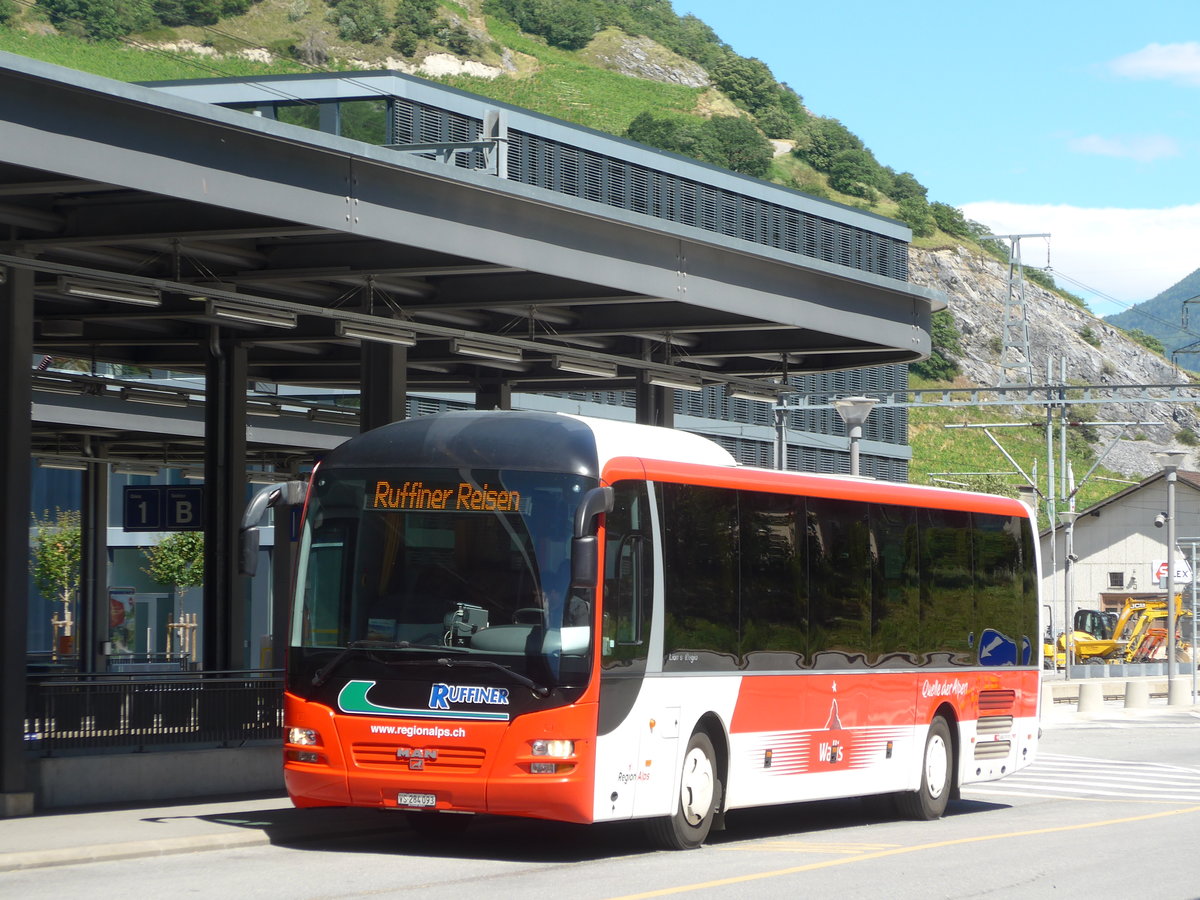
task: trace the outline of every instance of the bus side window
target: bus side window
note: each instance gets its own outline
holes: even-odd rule
[[[618,660],[645,659],[653,584],[652,563],[649,552],[648,535],[649,528],[648,499],[644,482],[625,481],[614,484],[614,509],[606,515],[605,529],[604,627],[603,655]]]
[[[618,644],[634,645],[642,643],[641,617],[640,612],[644,601],[641,592],[645,539],[639,534],[627,534],[621,541],[618,553],[615,598],[616,640]]]

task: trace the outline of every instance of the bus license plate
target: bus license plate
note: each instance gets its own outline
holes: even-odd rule
[[[401,792],[397,796],[397,805],[401,807],[414,808],[431,808],[436,806],[436,797],[434,794]]]

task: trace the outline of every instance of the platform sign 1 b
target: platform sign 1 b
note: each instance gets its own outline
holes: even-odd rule
[[[123,530],[127,532],[153,532],[203,530],[203,486],[179,486],[155,485],[151,486],[125,486],[124,491],[124,511]]]

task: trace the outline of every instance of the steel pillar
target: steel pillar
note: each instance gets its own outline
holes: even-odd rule
[[[238,548],[240,520],[246,504],[246,418],[247,354],[243,344],[214,335],[209,343],[206,372],[205,445],[205,476],[206,494],[204,507],[205,571],[202,629],[202,661],[205,670],[222,670],[246,665],[246,617],[244,584],[238,573]]]
[[[0,516],[0,607],[3,625],[0,629],[0,817],[27,815],[33,812],[33,795],[28,785],[24,741],[25,725],[27,632],[29,608],[29,561],[31,434],[31,371],[33,328],[33,276],[32,271],[0,267],[0,412],[4,436],[0,443],[0,497],[4,498]]]
[[[407,348],[383,343],[365,342],[362,347],[360,429],[364,432],[406,418],[407,406]]]
[[[77,606],[77,647],[81,672],[94,672],[104,670],[106,659],[102,646],[109,638],[108,567],[108,539],[109,465],[105,462],[92,462],[84,475],[81,520],[82,541],[80,595]]]

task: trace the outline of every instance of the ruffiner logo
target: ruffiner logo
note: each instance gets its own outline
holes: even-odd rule
[[[955,679],[951,681],[924,681],[920,690],[923,698],[954,696],[961,697],[967,692],[969,685],[965,682]]]

